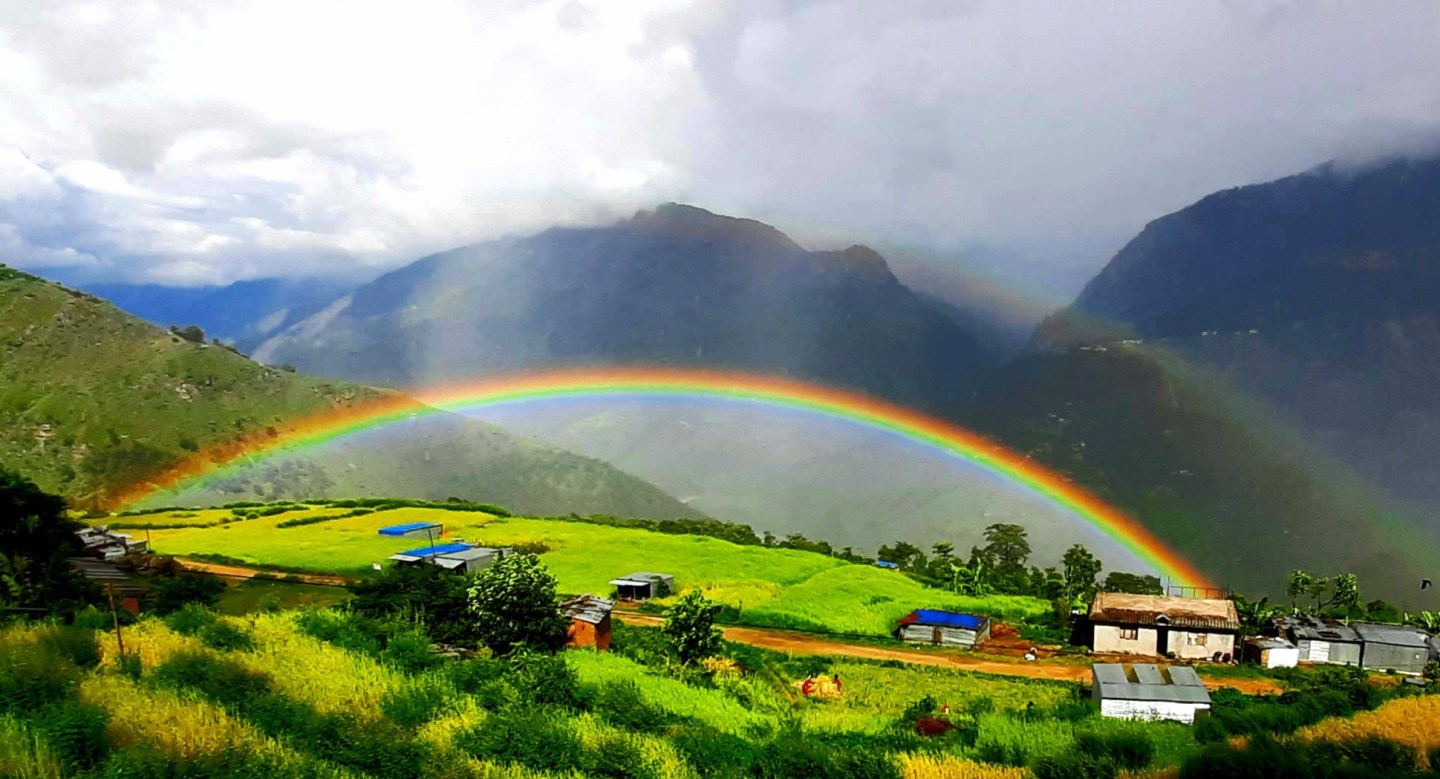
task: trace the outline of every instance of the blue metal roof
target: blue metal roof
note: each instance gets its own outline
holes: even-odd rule
[[[427,546],[405,551],[400,553],[401,554],[419,557],[428,557],[436,555],[443,555],[466,550],[471,548],[471,544],[461,543],[450,543],[448,544],[438,544],[433,547]]]
[[[985,625],[988,619],[982,616],[936,610],[918,609],[913,612],[914,619],[910,624],[944,627],[956,627],[971,630],[977,630]]]
[[[429,528],[440,528],[441,524],[432,522],[415,522],[390,526],[381,528],[378,532],[382,535],[400,536],[408,532]]]

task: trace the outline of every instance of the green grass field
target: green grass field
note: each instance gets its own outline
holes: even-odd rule
[[[701,587],[709,597],[738,608],[742,624],[875,636],[888,635],[897,619],[916,608],[937,608],[979,612],[1006,621],[1044,613],[1049,605],[1034,598],[1007,596],[968,598],[926,587],[898,573],[850,563],[811,552],[739,545],[717,539],[553,520],[493,517],[487,514],[423,508],[403,508],[289,528],[278,528],[280,522],[342,510],[322,507],[222,524],[150,530],[154,550],[173,555],[221,555],[255,564],[346,575],[365,575],[392,553],[425,545],[425,539],[398,539],[377,535],[379,527],[407,522],[432,521],[444,524],[446,542],[460,539],[482,545],[544,544],[549,550],[541,557],[557,578],[561,593],[610,593],[609,580],[636,571],[656,571],[674,574],[678,589]],[[172,512],[123,518],[137,524],[172,524]],[[208,510],[179,521],[219,520],[222,513]]]
[[[286,609],[333,606],[348,600],[349,594],[344,588],[273,580],[251,579],[231,583],[221,597],[216,609],[220,614],[236,616],[269,610],[273,608]]]

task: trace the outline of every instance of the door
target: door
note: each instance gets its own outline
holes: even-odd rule
[[[932,630],[932,644],[938,645],[942,643],[943,639],[943,632],[941,628],[937,627]]]
[[[1169,629],[1165,627],[1158,627],[1156,633],[1157,637],[1156,650],[1156,654],[1162,657],[1167,656],[1168,650]]]

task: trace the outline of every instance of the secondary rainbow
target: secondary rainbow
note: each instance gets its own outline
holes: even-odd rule
[[[564,398],[643,397],[686,397],[720,399],[798,410],[886,431],[973,463],[1014,484],[1037,492],[1051,503],[1090,524],[1153,567],[1172,583],[1206,588],[1214,585],[1203,573],[1128,516],[1058,474],[989,439],[949,423],[873,397],[789,379],[743,373],[646,367],[563,370],[492,378],[469,383],[431,387],[415,393],[422,405],[408,398],[396,397],[312,417],[274,438],[249,441],[205,451],[154,480],[134,487],[118,500],[122,505],[132,504],[161,490],[189,488],[254,462],[253,458],[314,448],[341,437],[439,411],[463,412],[489,406]]]

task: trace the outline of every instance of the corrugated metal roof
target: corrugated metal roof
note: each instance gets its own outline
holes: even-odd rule
[[[1360,635],[1350,626],[1329,620],[1323,621],[1314,617],[1301,615],[1293,617],[1283,617],[1275,620],[1275,624],[1283,631],[1288,633],[1297,641],[1305,640],[1316,641],[1350,643],[1357,644],[1362,642]]]
[[[559,607],[562,614],[569,618],[593,624],[599,624],[609,615],[614,606],[613,601],[587,593],[578,597],[562,602]]]
[[[485,547],[475,547],[453,552],[448,552],[436,555],[437,559],[453,560],[463,562],[495,556],[498,552],[497,549]]]
[[[1419,629],[1402,626],[1354,622],[1350,626],[1365,642],[1423,649],[1428,649],[1428,635]]]
[[[969,614],[927,609],[918,609],[898,621],[900,625],[912,625],[943,627],[953,627],[977,631],[982,629],[989,621],[987,617]]]
[[[1128,625],[1153,625],[1214,630],[1239,630],[1240,624],[1234,602],[1227,600],[1169,597],[1102,592],[1097,595],[1090,610],[1090,621],[1095,622]]]
[[[1194,670],[1185,666],[1171,666],[1163,669],[1153,664],[1135,664],[1128,670],[1121,664],[1102,664],[1092,665],[1093,681],[1103,699],[1121,700],[1210,704],[1210,695]],[[1164,676],[1167,670],[1169,674],[1169,680]]]
[[[445,555],[463,551],[472,548],[471,545],[463,543],[451,543],[447,544],[438,544],[433,547],[429,546],[403,551],[398,554],[414,556],[423,558],[440,555]]]
[[[378,533],[382,535],[395,536],[399,536],[409,532],[430,528],[434,528],[438,533],[442,528],[442,524],[433,522],[413,522],[379,528]]]
[[[114,565],[98,558],[69,558],[70,565],[87,578],[97,583],[103,588],[108,586],[118,593],[138,593],[148,591],[148,584],[119,569]]]
[[[1266,637],[1252,637],[1247,639],[1245,643],[1253,645],[1261,649],[1283,649],[1287,648],[1292,649],[1296,647],[1288,640],[1282,638]]]

